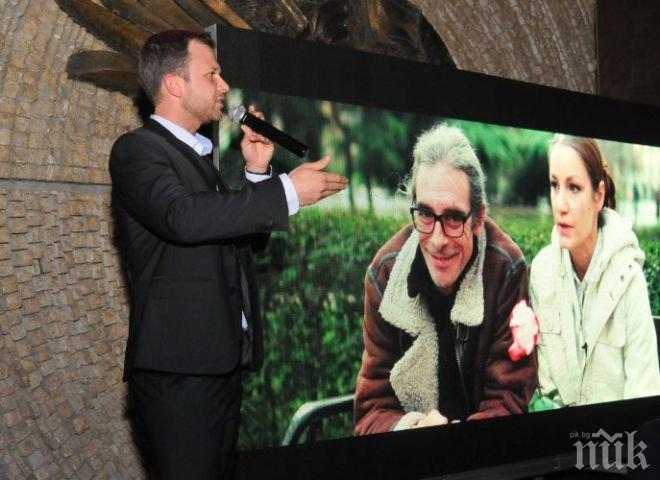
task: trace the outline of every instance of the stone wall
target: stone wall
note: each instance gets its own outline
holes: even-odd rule
[[[67,78],[65,67],[68,56],[78,49],[101,49],[105,46],[69,19],[52,0],[7,0],[0,3],[0,411],[0,478],[142,478],[142,474],[124,417],[125,388],[121,380],[127,313],[125,292],[112,239],[112,225],[109,214],[109,178],[106,162],[113,140],[139,123],[130,99]]]
[[[0,478],[112,478],[114,473],[124,479],[138,476],[137,465],[123,411],[124,386],[121,381],[121,366],[126,333],[124,288],[112,241],[112,226],[108,219],[108,187],[50,187],[40,182],[16,182],[10,187],[5,181],[0,190],[0,209],[4,210],[0,224],[0,267],[2,286],[2,351],[0,355],[0,414],[3,425],[0,431]]]
[[[112,240],[112,224],[109,212],[109,180],[106,163],[113,140],[139,123],[131,100],[67,78],[64,67],[70,54],[79,49],[101,49],[105,46],[68,18],[52,0],[1,0],[0,15],[0,478],[142,478],[142,472],[132,444],[124,410],[125,388],[120,379],[127,328],[127,305],[118,259]],[[590,0],[534,2],[488,2],[467,1],[438,2],[416,0],[441,35],[460,68],[585,91],[593,91],[594,53],[588,28]],[[578,5],[583,13],[562,30],[567,2]]]
[[[595,0],[409,0],[417,5],[442,39],[458,68],[522,81],[588,93],[596,92]]]

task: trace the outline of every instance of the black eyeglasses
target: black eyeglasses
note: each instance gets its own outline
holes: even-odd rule
[[[460,213],[451,213],[438,215],[426,208],[422,207],[411,207],[410,209],[415,229],[424,234],[431,234],[434,230],[436,222],[440,221],[444,235],[451,238],[458,238],[462,236],[464,232],[464,227],[471,213],[464,214]]]

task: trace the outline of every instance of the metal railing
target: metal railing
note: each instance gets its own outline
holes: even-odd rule
[[[307,402],[300,406],[292,418],[281,445],[289,445],[298,443],[303,434],[307,431],[307,441],[313,441],[320,430],[321,425],[321,421],[325,418],[344,413],[352,412],[354,398],[354,394],[347,395]]]

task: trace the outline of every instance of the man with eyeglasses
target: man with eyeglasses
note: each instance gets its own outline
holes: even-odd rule
[[[444,424],[525,412],[536,383],[536,372],[530,356],[513,363],[507,352],[512,340],[509,324],[510,313],[517,302],[527,298],[527,269],[521,250],[486,214],[485,178],[478,160],[466,137],[459,129],[440,124],[419,136],[413,152],[414,162],[405,190],[412,195],[412,223],[397,233],[379,250],[369,268],[365,280],[364,352],[357,380],[355,406],[356,431],[358,435]]]

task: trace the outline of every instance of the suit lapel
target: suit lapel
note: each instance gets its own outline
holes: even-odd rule
[[[212,163],[205,158],[199,156],[196,151],[178,139],[164,127],[156,121],[149,119],[145,125],[145,128],[163,137],[167,142],[181,153],[203,177],[211,190],[219,190],[219,184],[223,186],[218,173]]]
[[[221,176],[219,172],[213,163],[212,154],[202,157],[202,162],[212,170],[212,174],[214,179],[215,185],[216,190],[222,191],[227,190],[227,188],[223,181]]]

